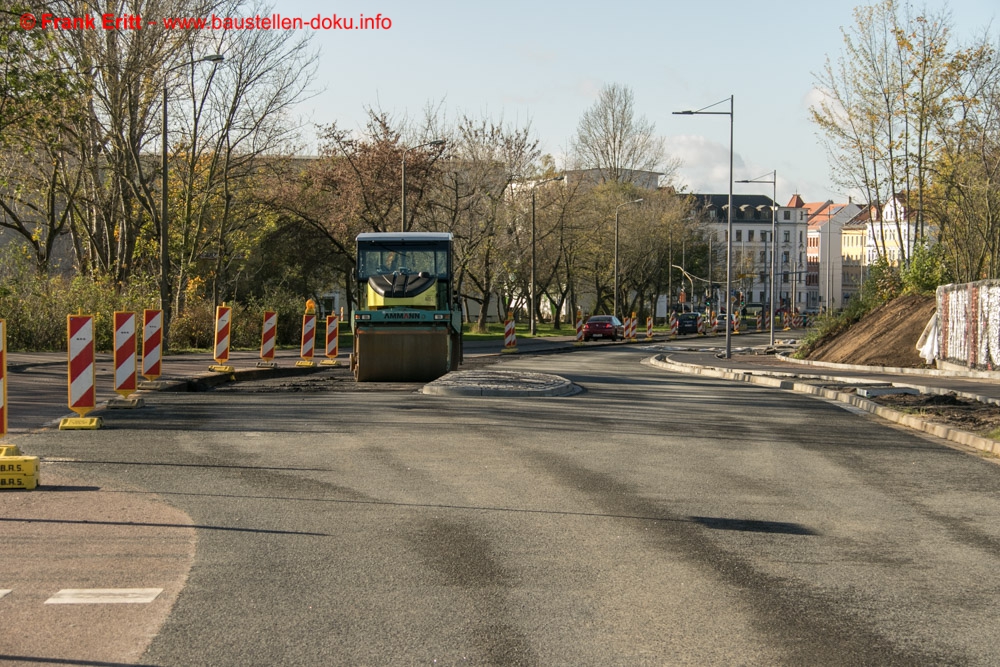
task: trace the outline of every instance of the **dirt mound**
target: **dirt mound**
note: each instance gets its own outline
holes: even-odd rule
[[[873,311],[846,331],[817,345],[808,356],[809,360],[865,365],[899,367],[927,367],[916,348],[916,344],[936,308],[935,298],[916,295],[909,295],[897,299]]]

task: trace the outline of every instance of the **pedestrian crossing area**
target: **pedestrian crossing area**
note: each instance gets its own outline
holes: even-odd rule
[[[99,604],[147,604],[153,602],[162,592],[163,588],[106,588],[104,589],[64,589],[60,590],[47,599],[44,604],[74,605]],[[0,599],[8,597],[12,602],[15,598],[14,589],[0,589]]]

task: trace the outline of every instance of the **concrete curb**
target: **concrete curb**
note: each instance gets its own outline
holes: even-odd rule
[[[854,394],[819,387],[795,381],[792,376],[784,377],[689,364],[668,359],[663,355],[657,355],[648,360],[651,365],[673,371],[719,378],[807,394],[841,402],[896,423],[996,456],[1000,456],[1000,442],[985,438],[963,431],[939,424],[932,423],[877,404]],[[835,378],[843,382],[846,378]]]
[[[871,366],[816,361],[797,359],[785,354],[778,354],[777,357],[786,362],[807,366],[822,368],[857,370],[904,375],[921,375],[931,377],[954,377],[992,380],[1000,383],[1000,372],[978,371],[963,369],[958,370],[944,369],[928,369],[897,367]]]

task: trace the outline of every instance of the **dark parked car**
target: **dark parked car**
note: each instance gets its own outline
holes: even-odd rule
[[[624,337],[624,325],[617,317],[604,315],[591,316],[584,325],[583,334],[584,341],[589,341],[595,338],[609,338],[613,341]]]
[[[677,316],[678,326],[678,334],[698,334],[698,323],[700,315],[697,313],[682,313]]]

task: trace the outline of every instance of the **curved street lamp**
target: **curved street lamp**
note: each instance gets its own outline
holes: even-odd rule
[[[439,146],[447,143],[442,139],[437,139],[426,143],[411,147],[404,148],[402,152],[401,163],[401,232],[406,232],[406,179],[405,164],[407,151],[429,146]]]
[[[777,251],[776,234],[776,170],[772,170],[770,180],[765,180],[766,174],[756,178],[736,181],[736,183],[742,183],[746,184],[753,183],[772,184],[772,203],[771,207],[772,213],[771,240],[772,252],[770,270],[769,301],[768,305],[770,328],[770,346],[774,346],[775,342],[774,325],[774,297],[776,286],[776,255]]]
[[[550,178],[534,183],[531,188],[532,215],[531,216],[531,254],[530,277],[530,333],[532,336],[536,335],[536,318],[535,314],[536,294],[536,269],[535,256],[536,248],[535,205],[536,201],[535,196],[535,191],[538,186],[549,182],[562,181],[565,177],[561,175],[559,176]]]
[[[163,330],[162,343],[164,351],[168,347],[169,324],[171,320],[170,267],[168,221],[168,75],[175,70],[202,62],[211,62],[215,66],[224,60],[224,56],[220,54],[212,54],[167,68],[164,72],[162,95],[162,125],[161,190],[160,249],[160,308],[163,312]]]
[[[619,264],[619,210],[625,206],[642,202],[644,198],[639,198],[634,200],[620,204],[615,208],[615,230],[614,253],[614,281],[613,279],[614,300],[613,315],[617,317],[619,302],[618,303]]]
[[[727,232],[726,275],[726,302],[727,310],[726,315],[727,319],[731,317],[732,260],[732,239],[733,161],[733,130],[734,108],[734,98],[732,94],[728,99],[729,105],[729,111],[706,111],[711,108],[728,101],[725,99],[698,110],[689,110],[673,112],[674,115],[728,115],[730,120],[730,147],[729,170],[729,194]],[[725,329],[725,359],[731,358],[731,328],[728,320]]]

